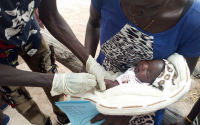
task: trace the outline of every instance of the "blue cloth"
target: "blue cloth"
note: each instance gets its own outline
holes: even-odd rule
[[[8,115],[4,114],[5,116],[5,118],[2,124],[0,125],[8,125],[8,124],[10,121],[10,117]]]
[[[34,16],[34,13],[38,6],[39,6],[40,0],[0,0],[0,9],[1,7],[0,14],[0,40],[4,42],[3,45],[9,46],[11,45],[15,45],[15,47],[2,47],[2,42],[1,41],[0,52],[1,56],[0,57],[0,62],[1,64],[5,64],[11,66],[15,66],[19,63],[17,63],[18,49],[20,49],[24,52],[31,56],[35,54],[41,42],[41,38],[40,29],[38,24]]]
[[[199,34],[200,28],[200,1],[196,0],[188,11],[179,21],[175,26],[168,30],[160,33],[150,33],[145,31],[138,27],[126,18],[121,8],[120,1],[118,0],[92,0],[92,4],[97,11],[101,14],[102,18],[100,30],[100,41],[101,51],[97,59],[98,62],[106,68],[106,70],[118,71],[119,70],[123,71],[123,69],[117,69],[112,67],[111,65],[115,64],[126,68],[124,70],[133,65],[129,64],[124,64],[130,62],[125,60],[135,61],[134,65],[141,60],[166,59],[172,54],[176,52],[186,57],[196,57],[200,55],[200,32]],[[155,125],[160,125],[164,114],[164,109],[163,109],[156,112],[155,121]],[[133,46],[125,47],[128,42],[132,42]],[[131,57],[136,59],[129,59],[126,55],[131,55]],[[124,40],[127,43],[124,45],[122,44]],[[138,37],[141,38],[139,41],[137,41]],[[140,43],[144,44],[142,44],[140,48]],[[121,38],[123,41],[120,41]],[[128,39],[124,37],[130,38]],[[138,52],[138,48],[140,49]],[[119,49],[123,49],[122,51]]]
[[[154,124],[155,125],[161,125],[162,121],[164,115],[165,109],[161,109],[161,110],[156,111],[155,115]]]
[[[1,108],[1,111],[3,111],[10,106],[8,104],[4,104]]]

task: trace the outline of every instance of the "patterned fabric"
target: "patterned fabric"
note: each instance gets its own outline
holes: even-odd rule
[[[135,60],[134,64],[142,59],[151,60],[162,59],[166,59],[171,55],[176,52],[186,57],[196,57],[200,55],[200,33],[199,35],[200,27],[200,1],[196,0],[188,11],[176,25],[170,29],[166,31],[159,33],[149,33],[145,31],[138,27],[127,19],[123,12],[121,8],[120,1],[118,0],[91,0],[94,7],[101,15],[102,17],[100,31],[100,41],[101,51],[97,59],[98,62],[104,66],[107,70],[120,71],[124,71],[131,67],[132,62],[128,62]],[[160,110],[156,112],[155,120],[156,118],[155,125],[160,125],[164,114],[164,110]],[[152,40],[146,39],[148,40],[142,39],[140,45],[138,44],[140,40],[137,41],[138,36],[142,36],[144,33],[145,38],[149,38]],[[124,40],[124,45],[123,42],[118,39],[121,38]],[[145,47],[145,51],[139,52]],[[133,32],[130,35],[129,31]],[[128,39],[124,38],[128,36]],[[134,56],[133,52],[135,54],[135,58]],[[128,56],[125,54],[130,54]],[[138,50],[139,47],[141,50]],[[142,37],[138,37],[141,39]],[[115,50],[109,50],[114,49]]]
[[[40,0],[1,0],[0,3],[0,22],[1,26],[0,31],[0,41],[1,39],[0,48],[0,54],[2,55],[0,59],[0,63],[5,65],[14,66],[18,65],[17,61],[18,49],[20,49],[24,52],[28,54],[29,56],[33,56],[36,52],[41,42],[41,38],[40,29],[34,16],[33,16],[36,9],[39,6]],[[9,46],[9,48],[5,48],[1,46],[5,46],[3,45]],[[11,49],[10,47],[11,45],[12,47]]]
[[[136,116],[138,117],[134,116],[133,116],[131,120],[130,120],[128,125],[154,125],[154,123],[155,113],[148,113],[150,114],[140,115]]]
[[[165,63],[165,68],[156,79],[152,84],[153,87],[157,88],[162,91],[166,88],[164,87],[168,85],[167,84],[175,85],[174,80],[175,79],[178,77],[177,72],[175,70],[174,66],[168,61],[164,59],[163,59]]]
[[[171,55],[176,52],[184,56],[185,57],[195,57],[200,55],[200,48],[199,50],[200,44],[200,35],[198,31],[200,31],[200,22],[199,24],[200,18],[200,2],[199,0],[195,0],[195,1],[192,6],[188,11],[176,25],[170,29],[166,31],[159,33],[149,33],[141,29],[128,20],[125,16],[121,8],[119,0],[92,0],[92,3],[94,7],[102,16],[102,18],[100,30],[100,45],[102,45],[118,33],[124,27],[128,24],[137,29],[138,34],[143,33],[149,36],[153,36],[153,44],[152,42],[153,51],[152,49],[153,55],[153,59],[165,59],[169,57]],[[105,56],[101,51],[98,57],[97,61],[101,64],[103,63]]]
[[[152,60],[153,58],[153,44],[154,38],[139,31],[135,28],[128,24],[126,24],[119,32],[110,39],[104,43],[101,47],[101,51],[105,56],[105,58],[102,65],[107,71],[120,72],[125,72],[128,68],[136,66],[139,61],[144,60]],[[133,120],[132,120],[130,125],[140,125],[144,124],[153,125],[154,121],[154,116],[152,117],[147,114],[143,114],[145,115],[139,115]]]
[[[14,53],[14,51],[17,51],[17,49],[16,45],[11,45],[6,43],[1,40],[0,41],[0,63],[3,64],[7,64],[9,66],[14,66],[18,64],[17,61],[17,59],[18,53]],[[11,57],[13,58],[8,58]]]
[[[101,50],[102,52],[105,56],[103,63],[104,68],[108,71],[118,72],[119,71],[124,72],[129,68],[137,65],[137,63],[141,60],[152,60],[153,58],[153,36],[149,36],[141,32],[140,32],[135,28],[128,24],[126,24],[117,34],[107,41],[101,46]]]

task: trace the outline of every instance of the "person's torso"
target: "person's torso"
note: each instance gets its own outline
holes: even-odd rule
[[[176,52],[184,56],[189,56],[194,57],[200,54],[199,50],[197,50],[197,46],[193,46],[193,48],[186,48],[184,45],[191,41],[191,35],[196,36],[196,32],[195,30],[199,28],[200,17],[197,18],[197,15],[199,15],[200,9],[200,1],[196,0],[186,14],[179,21],[175,26],[168,30],[164,32],[158,33],[149,33],[141,29],[127,19],[122,10],[120,4],[119,0],[110,0],[106,1],[102,2],[100,11],[102,18],[100,32],[100,39],[101,51],[97,61],[103,65],[107,70],[111,70],[115,72],[120,71],[124,72],[130,67],[136,66],[137,63],[141,60],[165,59],[172,54]],[[93,0],[94,7],[98,10],[99,8],[95,7],[95,4]],[[180,47],[180,46],[184,46],[185,47]]]
[[[13,45],[16,47],[8,48],[3,47],[5,48],[0,47],[0,54],[3,55],[7,54],[6,58],[5,56],[0,56],[0,63],[4,64],[13,62],[13,64],[9,64],[12,66],[18,64],[14,64],[16,61],[18,50],[19,49],[31,56],[36,52],[41,42],[41,38],[40,29],[35,19],[34,14],[35,10],[39,7],[40,0],[1,0],[0,3],[0,39],[2,44],[2,42],[6,42],[0,46],[7,44],[8,45]],[[4,59],[7,58],[6,60]],[[15,60],[14,62],[12,61]]]

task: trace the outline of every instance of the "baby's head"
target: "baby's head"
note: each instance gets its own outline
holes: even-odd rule
[[[142,82],[144,82],[152,84],[155,80],[160,74],[164,69],[165,68],[165,64],[164,60],[141,60],[143,61],[139,61],[137,64],[137,65],[134,70],[136,77]]]

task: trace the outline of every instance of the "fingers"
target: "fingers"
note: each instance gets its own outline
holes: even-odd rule
[[[83,73],[85,74],[85,78],[86,76],[89,80],[90,79],[96,80],[96,77],[94,75],[87,73]]]
[[[101,114],[99,114],[97,115],[90,120],[91,123],[94,123],[102,120],[105,119],[105,115]]]
[[[113,81],[112,80],[104,79],[104,80],[107,84],[111,84]]]
[[[113,76],[108,73],[107,72],[106,70],[105,80],[106,79],[114,81],[115,80]]]
[[[95,59],[90,55],[89,56],[86,62],[86,71],[89,72],[90,72],[90,71],[94,65],[95,64],[97,63]]]
[[[106,85],[104,81],[104,78],[98,78],[97,81],[101,90],[104,91],[102,90],[106,90]]]
[[[87,85],[93,87],[97,85],[97,84],[96,80],[91,79],[87,79]]]
[[[112,74],[112,78],[115,79],[124,73],[120,72],[116,72],[113,76]]]

